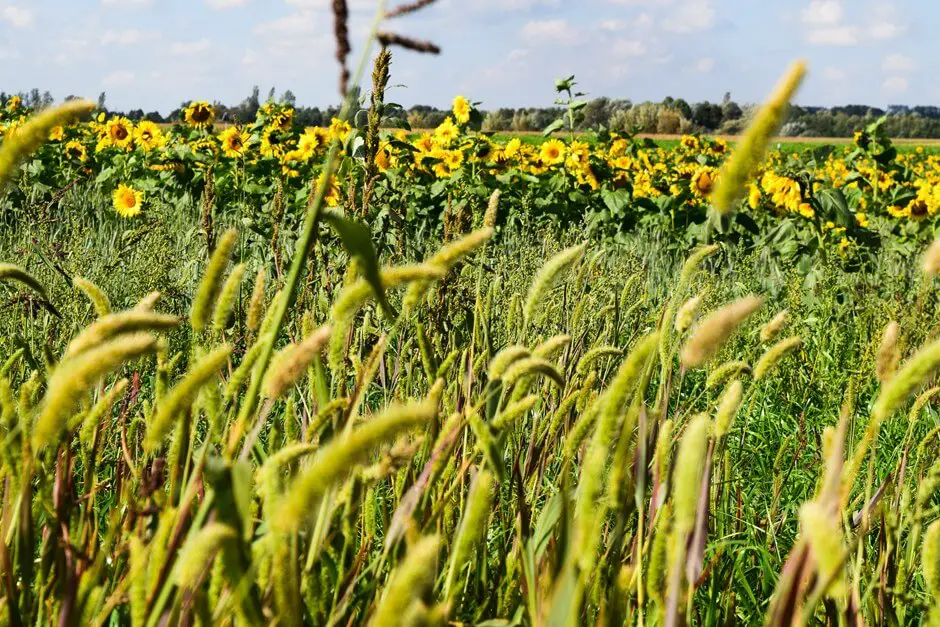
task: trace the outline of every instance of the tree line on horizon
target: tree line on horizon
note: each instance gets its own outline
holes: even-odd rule
[[[756,108],[755,104],[737,104],[727,92],[721,102],[704,101],[692,104],[681,98],[666,97],[662,102],[647,101],[635,103],[628,99],[598,97],[585,101],[578,112],[576,130],[589,131],[604,129],[625,133],[681,134],[698,132],[725,135],[738,135],[747,125]],[[940,138],[940,106],[920,106],[892,105],[884,109],[866,105],[851,105],[828,107],[793,105],[780,134],[787,137],[851,137],[857,130],[886,115],[884,129],[889,136],[900,138]],[[255,86],[250,95],[235,106],[215,101],[217,119],[224,123],[248,123],[254,120],[260,106],[267,100],[287,104],[295,108],[295,123],[302,126],[326,126],[339,112],[338,107],[299,106],[292,91],[288,90],[279,95],[271,88],[266,99],[262,101],[260,88]],[[483,111],[480,129],[485,132],[540,132],[558,119],[565,109],[558,105],[546,107],[503,107]],[[435,128],[451,114],[451,110],[420,104],[409,107],[386,106],[384,116],[391,125],[414,129]],[[186,103],[166,114],[138,109],[123,111],[108,109],[105,92],[98,96],[98,109],[137,121],[146,119],[158,123],[173,123],[179,120]],[[39,109],[47,107],[56,102],[50,92],[35,88],[28,92],[12,93],[0,92],[0,105],[14,95],[18,95],[26,106]],[[69,95],[66,100],[77,98]]]

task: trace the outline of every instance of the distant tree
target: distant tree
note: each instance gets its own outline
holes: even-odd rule
[[[673,105],[679,112],[682,117],[687,120],[691,121],[693,117],[693,113],[692,108],[687,101],[681,98],[674,101]]]
[[[43,92],[41,99],[41,107],[45,109],[53,105],[55,101],[50,91],[47,90]]]
[[[97,109],[102,111],[106,111],[106,92],[102,91],[99,95],[97,101]]]
[[[290,89],[286,89],[279,99],[280,103],[292,106],[296,106],[296,97]]]
[[[721,106],[707,102],[700,102],[693,107],[692,116],[693,123],[702,128],[708,130],[715,130],[720,126],[723,116]]]
[[[141,109],[136,109],[129,111],[126,115],[127,118],[133,121],[139,121],[143,119],[145,115],[144,111]]]
[[[724,122],[737,120],[741,118],[743,114],[741,107],[733,101],[729,100],[722,105],[722,117]]]
[[[156,123],[163,123],[166,121],[161,114],[157,111],[152,111],[144,115],[143,119]]]

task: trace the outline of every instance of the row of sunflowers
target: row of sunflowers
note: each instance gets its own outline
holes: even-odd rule
[[[375,220],[435,217],[455,201],[479,206],[491,190],[499,186],[514,211],[566,223],[584,222],[590,229],[616,233],[646,222],[673,230],[678,239],[700,237],[702,232],[741,234],[758,241],[782,242],[792,250],[836,249],[842,254],[893,235],[904,242],[932,228],[932,219],[940,210],[940,157],[919,149],[900,155],[877,123],[857,133],[853,144],[843,148],[824,147],[800,152],[772,151],[733,224],[713,224],[708,216],[709,196],[731,147],[720,139],[686,135],[673,147],[609,132],[532,141],[531,137],[500,138],[475,130],[479,112],[464,96],[454,99],[452,115],[433,131],[384,130],[370,156],[365,130],[336,119],[329,127],[299,128],[291,107],[271,102],[262,105],[251,125],[218,125],[212,104],[195,101],[185,108],[177,125],[168,126],[101,113],[89,122],[54,130],[48,143],[25,168],[20,188],[55,195],[56,191],[83,179],[108,192],[114,212],[125,219],[141,215],[151,203],[177,204],[180,195],[197,196],[210,178],[216,194],[225,202],[262,206],[278,189],[300,206],[317,178],[331,142],[341,141],[343,165],[325,197],[331,206],[360,207],[351,177],[362,183],[368,178]],[[0,110],[0,138],[12,136],[32,112],[14,97]]]

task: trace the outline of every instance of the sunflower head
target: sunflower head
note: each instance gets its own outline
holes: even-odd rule
[[[153,122],[148,120],[140,121],[135,131],[135,139],[138,145],[146,151],[148,151],[162,147],[166,142],[162,131],[158,125]]]
[[[290,130],[293,124],[294,110],[290,108],[287,108],[278,113],[273,119],[272,124],[280,130],[285,132]]]
[[[105,127],[106,133],[106,142],[118,148],[127,148],[133,140],[133,128],[129,120],[121,117],[118,117],[108,120]]]
[[[715,182],[715,172],[713,168],[704,167],[697,170],[692,177],[690,186],[694,196],[702,198],[708,196],[711,192]]]
[[[14,112],[20,109],[22,104],[22,99],[18,96],[14,94],[7,102],[7,107],[10,112]]]
[[[199,128],[205,128],[211,126],[215,119],[215,110],[207,101],[194,101],[184,110],[184,119],[186,123]]]
[[[227,157],[232,158],[237,158],[242,157],[245,153],[248,138],[242,130],[236,126],[231,126],[221,133],[219,137],[223,154]]]
[[[566,147],[564,143],[557,139],[552,139],[543,143],[539,152],[539,156],[544,165],[555,165],[565,161],[566,151]]]
[[[131,218],[140,214],[143,200],[143,193],[124,184],[120,184],[113,194],[113,205],[116,212],[123,218]]]
[[[85,146],[77,141],[73,140],[66,143],[65,149],[65,153],[68,158],[79,161],[80,163],[84,163],[87,159],[87,151]]]
[[[470,121],[471,113],[471,106],[468,100],[463,96],[457,96],[453,101],[453,111],[454,117],[459,124],[465,124]]]

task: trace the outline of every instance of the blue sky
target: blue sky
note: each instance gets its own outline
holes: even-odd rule
[[[388,23],[387,29],[437,41],[444,50],[439,58],[399,52],[393,61],[392,98],[399,103],[446,105],[457,92],[482,102],[484,107],[549,105],[553,99],[553,78],[574,73],[586,93],[641,101],[670,95],[691,101],[720,100],[727,90],[740,102],[760,101],[792,58],[807,58],[812,73],[797,100],[803,104],[933,104],[940,100],[940,40],[934,32],[940,20],[938,0],[440,0],[422,13]],[[167,111],[192,98],[238,102],[258,83],[265,95],[269,87],[290,88],[303,104],[326,105],[336,101],[337,68],[334,60],[330,0],[0,0],[0,90],[50,89],[57,98],[73,93],[93,98],[106,90],[110,107]],[[375,9],[373,0],[350,0],[354,48],[363,37]]]

